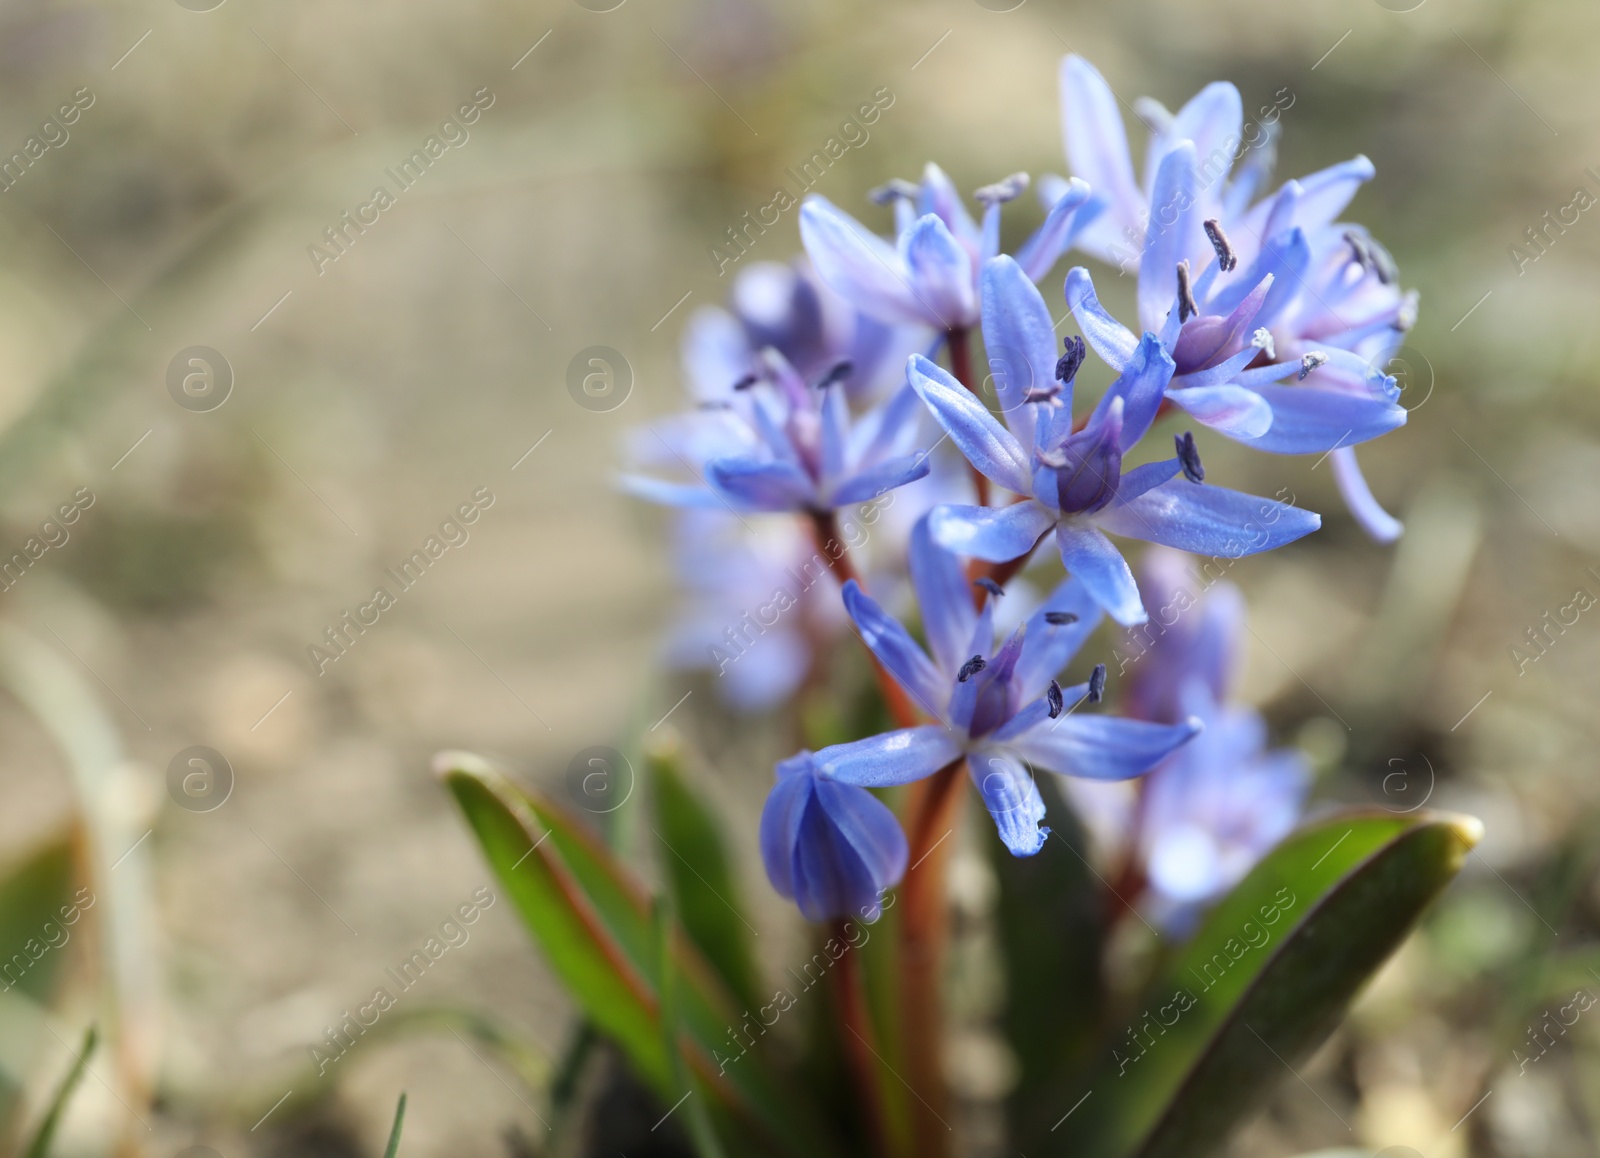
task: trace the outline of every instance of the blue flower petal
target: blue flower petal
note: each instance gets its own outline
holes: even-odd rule
[[[909,572],[921,612],[923,627],[937,665],[951,677],[970,656],[969,644],[977,621],[972,590],[964,570],[955,555],[935,543],[930,527],[931,515],[925,515],[913,526],[909,547]]]
[[[1016,261],[1003,254],[986,263],[982,276],[982,304],[983,336],[1002,416],[1023,446],[1033,445],[1035,407],[1022,401],[1030,388],[1044,389],[1054,382],[1058,351],[1054,322],[1039,290]],[[1060,396],[1063,406],[1071,408],[1070,386]]]
[[[863,470],[837,487],[830,501],[830,506],[841,507],[871,500],[887,492],[925,477],[930,471],[930,458],[926,451],[891,458]]]
[[[1204,244],[1198,221],[1198,182],[1195,170],[1195,149],[1192,142],[1183,141],[1161,160],[1150,200],[1150,215],[1138,279],[1138,305],[1141,324],[1148,328],[1157,328],[1175,306],[1177,291],[1177,263],[1197,250],[1197,239]]]
[[[841,782],[866,787],[886,787],[910,783],[925,778],[949,764],[962,754],[962,747],[954,733],[940,724],[898,730],[822,749],[814,756],[820,774]]]
[[[1319,528],[1320,516],[1292,505],[1223,488],[1177,479],[1152,489],[1131,501],[1113,504],[1093,517],[1096,525],[1117,534],[1214,557],[1239,558],[1286,545]]]
[[[841,843],[848,846],[859,861],[865,888],[855,890],[852,898],[854,914],[867,921],[875,921],[881,912],[881,898],[884,892],[900,882],[906,870],[909,850],[903,830],[892,811],[865,789],[824,778],[817,779],[814,798],[826,813]]]
[[[1243,121],[1242,100],[1237,88],[1231,83],[1220,81],[1209,84],[1187,102],[1176,115],[1166,135],[1173,141],[1189,140],[1193,142],[1199,172],[1206,176],[1206,191],[1224,181],[1233,163],[1232,150],[1241,143]]]
[[[1018,661],[1015,677],[1020,698],[1023,702],[1035,700],[1070,661],[1101,622],[1103,611],[1080,579],[1072,578],[1060,584],[1028,620],[1023,651]],[[1077,615],[1077,621],[1069,624],[1051,624],[1046,614],[1061,612]]]
[[[1161,724],[1115,717],[1072,713],[1044,722],[1009,741],[1009,746],[1034,765],[1059,774],[1106,781],[1125,780],[1145,772],[1202,730],[1201,721],[1192,717],[1179,724]]]
[[[1036,282],[1046,275],[1079,232],[1100,213],[1101,205],[1088,205],[1092,188],[1082,180],[1074,178],[1067,182],[1060,196],[1050,206],[1044,222],[1016,252],[1016,262],[1029,279]]]
[[[1128,144],[1116,97],[1101,75],[1084,59],[1072,54],[1062,60],[1059,77],[1065,152],[1074,174],[1086,181],[1097,197],[1105,197],[1109,210],[1087,229],[1078,244],[1105,260],[1115,261],[1115,248],[1127,246],[1123,230],[1141,228],[1140,213],[1144,205],[1143,194],[1134,177]]]
[[[1057,542],[1063,564],[1070,575],[1078,579],[1096,602],[1121,624],[1131,626],[1145,622],[1147,617],[1133,576],[1124,558],[1107,537],[1093,526],[1063,523],[1056,528]],[[1103,510],[1097,520],[1107,513]]]
[[[739,457],[716,459],[706,464],[707,479],[712,486],[735,503],[751,509],[776,512],[800,509],[815,499],[815,484],[803,470],[789,462],[768,461]]]
[[[929,525],[933,540],[950,552],[991,562],[1005,562],[1019,557],[1029,551],[1057,520],[1057,516],[1036,502],[1026,501],[999,508],[951,505],[941,505],[929,513]]]
[[[814,194],[801,205],[799,221],[802,240],[815,271],[823,282],[864,313],[887,323],[927,324],[927,312],[911,293],[903,263],[894,248],[822,197]]]
[[[639,498],[666,505],[690,508],[711,508],[728,509],[728,501],[706,487],[696,484],[688,484],[655,479],[647,476],[628,474],[618,480],[620,489]]]
[[[1029,454],[1010,432],[1000,425],[976,397],[948,373],[921,355],[911,355],[907,370],[909,381],[955,444],[975,468],[997,484],[1019,494],[1028,494],[1031,489]]]
[[[845,607],[866,645],[892,675],[930,716],[938,717],[948,694],[948,686],[926,655],[900,623],[886,612],[851,579],[845,583],[842,594]]]
[[[1168,391],[1165,397],[1201,423],[1231,437],[1241,440],[1259,438],[1273,426],[1274,410],[1258,392],[1234,385],[1213,385],[1211,386],[1176,388]]]
[[[1125,367],[1139,345],[1139,337],[1111,316],[1099,302],[1090,274],[1084,267],[1073,267],[1068,273],[1065,283],[1065,299],[1086,341],[1107,364],[1119,371]]]
[[[1120,398],[1124,404],[1119,446],[1125,452],[1142,438],[1153,422],[1173,375],[1174,363],[1155,334],[1146,333],[1123,371],[1107,390],[1096,407],[1091,423],[1105,419],[1114,401]]]
[[[1256,391],[1271,408],[1273,417],[1270,427],[1264,434],[1240,441],[1256,449],[1279,454],[1301,454],[1324,453],[1337,446],[1353,446],[1380,436],[1406,423],[1407,410],[1381,399],[1336,391],[1291,385],[1261,387]]]
[[[1353,447],[1342,447],[1333,451],[1331,461],[1337,485],[1352,515],[1372,539],[1380,543],[1389,543],[1398,539],[1403,532],[1403,524],[1388,514],[1372,495],[1361,471]]]
[[[1042,849],[1049,830],[1040,828],[1046,809],[1030,769],[1014,756],[996,749],[989,749],[968,759],[970,774],[995,822],[1001,840],[1013,855],[1019,857],[1032,856]]]
[[[733,385],[750,370],[754,353],[742,327],[732,315],[720,307],[702,306],[692,314],[685,328],[681,344],[681,363],[695,401],[719,401],[731,398]]]
[[[910,290],[923,307],[926,320],[948,330],[970,324],[976,313],[974,275],[971,256],[939,217],[929,213],[916,221],[911,228],[900,236],[898,244],[901,257],[910,276]]]

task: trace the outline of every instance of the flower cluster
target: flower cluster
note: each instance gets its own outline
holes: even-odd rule
[[[1231,84],[1211,84],[1174,114],[1147,99],[1138,106],[1152,133],[1143,182],[1136,180],[1116,97],[1089,63],[1068,56],[1060,74],[1069,177],[1040,181],[1045,221],[1014,254],[1000,253],[1000,214],[1030,183],[1020,172],[976,191],[976,220],[948,176],[930,163],[919,184],[893,180],[871,196],[893,213],[894,237],[885,239],[818,195],[806,200],[798,218],[806,255],[791,265],[754,264],[737,277],[730,309],[702,309],[690,323],[683,360],[696,408],[633,435],[627,490],[680,509],[680,568],[694,593],[692,619],[675,635],[674,661],[715,668],[735,706],[766,709],[819,682],[835,641],[853,633],[867,648],[896,728],[783,760],[761,823],[761,848],[771,883],[813,920],[874,915],[916,849],[875,789],[967,773],[1014,855],[1036,854],[1048,836],[1036,770],[1102,783],[1150,775],[1126,837],[1158,903],[1174,913],[1219,896],[1295,821],[1308,778],[1297,756],[1265,752],[1260,717],[1228,701],[1227,658],[1243,610],[1232,588],[1220,588],[1142,660],[1123,717],[1104,713],[1105,665],[1064,687],[1063,673],[1101,621],[1142,625],[1167,592],[1163,554],[1141,588],[1115,539],[1232,559],[1287,545],[1320,527],[1318,514],[1209,481],[1192,430],[1172,430],[1169,456],[1151,458],[1145,436],[1173,413],[1267,453],[1329,455],[1353,516],[1380,541],[1401,531],[1368,492],[1351,448],[1405,423],[1396,382],[1376,365],[1415,317],[1415,296],[1401,292],[1393,259],[1363,228],[1337,220],[1373,168],[1362,156],[1264,195],[1271,140],[1241,151],[1242,100]],[[1137,318],[1127,326],[1103,307],[1088,269],[1067,272],[1064,299],[1080,333],[1061,340],[1039,285],[1070,248],[1113,262],[1137,252]],[[1092,407],[1074,408],[1076,377],[1092,351],[1116,376]],[[975,375],[968,339],[980,330],[989,375]],[[1067,578],[1040,581],[1055,555]]]

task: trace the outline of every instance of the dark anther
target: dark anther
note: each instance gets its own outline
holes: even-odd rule
[[[1004,591],[1000,584],[990,577],[983,577],[973,581],[973,585],[989,593],[993,598],[1003,597]]]
[[[1297,380],[1302,381],[1313,371],[1328,363],[1329,357],[1326,353],[1319,351],[1313,351],[1304,355],[1301,361],[1301,366]]]
[[[1174,435],[1176,451],[1183,473],[1188,480],[1198,484],[1204,481],[1205,473],[1192,432],[1186,431],[1179,435]]]
[[[732,385],[732,390],[737,391],[743,391],[759,383],[762,379],[760,375],[754,373],[750,373],[742,377]]]
[[[1398,267],[1393,257],[1385,247],[1369,237],[1365,241],[1381,284],[1387,285],[1395,283],[1399,277]]]
[[[1190,281],[1190,269],[1188,260],[1184,259],[1177,264],[1177,291],[1180,322],[1186,321],[1190,317],[1198,314],[1198,309],[1192,293]]]
[[[1365,270],[1373,266],[1373,256],[1364,237],[1358,231],[1350,230],[1343,233],[1344,240],[1350,245],[1353,256],[1353,260]]]
[[[1048,712],[1049,718],[1054,719],[1059,717],[1063,711],[1064,701],[1062,690],[1058,682],[1052,679],[1046,693]]]
[[[975,655],[961,666],[958,673],[958,682],[964,683],[974,675],[986,668],[987,662],[979,655]]]
[[[1101,702],[1106,682],[1107,672],[1106,664],[1097,664],[1090,677],[1087,698],[1087,702],[1094,704]]]
[[[915,200],[920,193],[918,185],[903,179],[893,179],[883,185],[872,189],[867,196],[872,203],[879,205],[889,205],[901,198]]]
[[[1060,611],[1045,611],[1044,616],[1046,623],[1055,626],[1066,626],[1079,621],[1079,616],[1075,613]]]
[[[1237,257],[1226,235],[1217,219],[1206,219],[1203,224],[1204,230],[1216,253],[1221,272],[1230,272],[1237,267]]]
[[[841,360],[826,372],[816,383],[817,389],[825,389],[832,386],[850,375],[854,369],[853,363],[849,360]]]
[[[1064,339],[1065,352],[1056,365],[1056,377],[1058,381],[1065,383],[1072,381],[1086,357],[1086,346],[1083,337],[1074,335]]]
[[[1062,386],[1058,383],[1052,383],[1047,387],[1031,387],[1026,390],[1022,399],[1022,403],[1046,403],[1057,407],[1061,405],[1059,398]]]

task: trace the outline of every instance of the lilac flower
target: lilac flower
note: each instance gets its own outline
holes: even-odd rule
[[[1175,115],[1146,100],[1143,113],[1154,125],[1143,186],[1136,184],[1116,99],[1098,72],[1080,58],[1068,56],[1061,71],[1064,132],[1071,166],[1109,205],[1075,242],[1083,250],[1125,266],[1131,253],[1137,257],[1139,327],[1159,333],[1176,366],[1168,397],[1204,424],[1257,449],[1285,454],[1334,452],[1340,488],[1357,519],[1378,539],[1394,539],[1400,527],[1371,500],[1351,449],[1406,422],[1397,384],[1377,366],[1415,318],[1416,296],[1400,292],[1393,258],[1361,228],[1335,222],[1374,167],[1362,156],[1284,185],[1276,194],[1249,204],[1267,175],[1271,149],[1265,141],[1231,180],[1232,163],[1246,150],[1240,96],[1229,83],[1210,84]],[[1067,275],[1066,298],[1088,341],[1114,369],[1124,367],[1139,339],[1101,308],[1089,272],[1077,267]],[[1047,187],[1065,192],[1059,179]]]
[[[913,530],[909,565],[932,655],[924,651],[901,625],[851,581],[844,585],[845,607],[867,646],[912,699],[940,723],[902,729],[823,749],[812,757],[819,778],[866,787],[897,785],[922,779],[963,757],[1006,846],[1018,857],[1037,853],[1049,830],[1039,828],[1045,810],[1029,765],[1064,775],[1115,781],[1135,777],[1192,737],[1200,727],[1196,720],[1164,724],[1076,714],[1079,704],[1098,702],[1104,685],[1103,667],[1088,682],[1063,690],[1054,679],[1100,621],[1100,611],[1080,580],[1065,581],[1002,643],[996,647],[992,596],[976,611],[972,591],[958,560],[933,542],[925,520]]]
[[[762,371],[761,350],[775,348],[805,380],[817,380],[845,362],[850,368],[838,379],[852,403],[878,398],[886,388],[901,382],[903,361],[911,352],[928,347],[930,336],[923,327],[889,326],[862,314],[818,279],[803,256],[790,263],[759,262],[749,265],[735,277],[727,309],[706,305],[692,314],[682,344],[683,368],[694,398],[702,402],[725,401],[733,384]]]
[[[1244,603],[1237,589],[1224,581],[1196,600],[1185,583],[1185,560],[1175,553],[1153,552],[1144,569],[1143,584],[1154,605],[1171,609],[1172,620],[1142,655],[1130,690],[1129,712],[1159,722],[1194,716],[1205,722],[1205,732],[1161,763],[1144,779],[1135,851],[1144,866],[1158,915],[1172,928],[1187,923],[1199,907],[1225,894],[1295,825],[1311,781],[1307,760],[1296,750],[1267,750],[1264,722],[1253,709],[1229,702],[1244,625]]]
[[[854,916],[871,922],[880,915],[882,894],[902,879],[908,857],[907,842],[893,813],[867,790],[821,775],[812,752],[805,751],[776,765],[777,782],[765,804],[760,824],[760,849],[769,879],[780,894],[795,901],[804,916],[813,922]]]
[[[1145,334],[1081,431],[1073,433],[1071,358],[1061,360],[1066,377],[1057,385],[1053,322],[1037,289],[1013,259],[1001,255],[984,268],[984,334],[986,345],[1015,351],[1020,370],[996,377],[1006,427],[944,370],[915,354],[907,365],[911,384],[974,468],[1024,500],[1001,508],[944,506],[931,512],[934,539],[952,551],[998,563],[1022,557],[1052,528],[1065,567],[1112,617],[1124,625],[1144,622],[1146,614],[1130,569],[1104,532],[1235,559],[1290,543],[1320,526],[1320,517],[1286,504],[1197,482],[1203,475],[1191,442],[1181,443],[1179,456],[1123,471],[1122,457],[1151,427],[1173,374],[1173,360],[1154,334]]]
[[[696,481],[671,481],[632,473],[623,479],[624,488],[641,497],[672,505],[750,511],[819,513],[868,501],[925,476],[929,470],[927,451],[910,453],[909,441],[916,436],[917,398],[906,388],[853,424],[836,369],[809,385],[781,353],[770,347],[761,352],[761,372],[732,385],[726,398],[702,402],[700,410],[669,421],[634,438],[635,459],[647,465],[688,468]]]
[[[800,212],[800,229],[805,246],[820,278],[864,313],[888,324],[924,324],[947,332],[966,329],[979,321],[980,273],[983,264],[999,252],[1000,205],[1020,194],[1029,179],[1021,172],[977,192],[985,207],[981,226],[974,222],[947,176],[936,165],[928,164],[920,187],[897,181],[885,187],[874,199],[895,204],[896,238],[892,245],[820,196],[808,196]],[[1066,183],[1042,225],[1015,254],[1020,267],[1034,280],[1044,276],[1098,210],[1083,181]]]

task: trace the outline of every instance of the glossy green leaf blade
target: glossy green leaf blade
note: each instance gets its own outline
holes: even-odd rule
[[[761,1003],[752,946],[754,932],[741,911],[732,864],[720,824],[706,802],[688,785],[676,750],[658,749],[647,756],[653,788],[656,835],[662,847],[661,863],[679,923],[737,999],[750,1009]]]
[[[98,1044],[97,1027],[91,1025],[87,1030],[71,1068],[58,1087],[51,1101],[46,1114],[25,1153],[25,1158],[47,1158],[56,1131],[69,1100],[80,1082],[87,1068],[89,1059]]]
[[[448,753],[438,761],[444,779],[478,838],[493,870],[561,981],[596,1025],[620,1044],[643,1079],[663,1095],[670,1089],[670,1066],[662,1048],[655,999],[638,971],[618,946],[556,852],[551,835],[511,786],[479,759],[463,753]]]
[[[391,1131],[384,1154],[384,1158],[396,1158],[400,1142],[407,1100],[407,1095],[403,1091],[399,1097]]]
[[[1024,1154],[1044,1145],[1051,1126],[1061,1117],[1055,1098],[1067,1085],[1067,1080],[1091,1060],[1102,997],[1101,964],[1102,920],[1100,888],[1087,862],[1087,841],[1082,828],[1052,776],[1036,780],[1053,827],[1050,838],[1035,857],[1015,858],[995,834],[990,840],[990,857],[1000,886],[996,918],[1005,967],[1007,1001],[1002,1027],[1021,1068],[1021,1080],[1007,1100],[1011,1142]]]
[[[1412,928],[1421,913],[1454,877],[1482,830],[1473,818],[1429,813],[1404,815],[1358,812],[1327,817],[1287,837],[1208,916],[1196,936],[1176,954],[1124,1027],[1113,1032],[1109,1055],[1060,1108],[1067,1116],[1052,1133],[1052,1155],[1088,1153],[1143,1158],[1200,1158],[1225,1142],[1228,1132],[1333,1031],[1349,1002]]]

